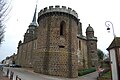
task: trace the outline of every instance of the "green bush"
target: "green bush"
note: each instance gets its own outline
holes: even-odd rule
[[[101,76],[97,78],[99,79],[97,80],[111,80],[111,71],[109,71],[107,72]]]
[[[94,68],[90,68],[88,69],[83,69],[78,71],[78,76],[81,76],[95,71],[97,70]]]
[[[111,72],[109,72],[111,71],[107,72],[101,77],[107,78],[111,78]]]

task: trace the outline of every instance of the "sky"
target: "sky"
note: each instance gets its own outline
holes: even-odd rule
[[[97,48],[101,49],[103,52],[107,54],[108,53],[106,49],[110,44],[112,41],[114,37],[113,34],[113,30],[111,25],[110,27],[111,29],[109,33],[106,29],[108,28],[105,26],[105,22],[107,21],[111,21],[113,24],[114,30],[117,37],[120,37],[120,31],[119,33],[120,27],[120,9],[119,0],[37,0],[12,0],[11,8],[12,6],[12,8],[8,16],[9,16],[9,19],[6,21],[5,26],[6,24],[5,33],[4,41],[0,47],[0,61],[4,59],[8,56],[10,56],[14,53],[17,53],[17,49],[18,43],[21,39],[23,42],[23,36],[32,20],[34,13],[36,2],[37,4],[37,12],[38,12],[45,7],[53,6],[57,5],[69,7],[73,9],[78,13],[78,17],[82,23],[83,36],[84,34],[85,36],[86,28],[88,27],[88,23],[89,24],[93,27],[95,36],[96,36],[98,40],[97,45],[98,43]]]

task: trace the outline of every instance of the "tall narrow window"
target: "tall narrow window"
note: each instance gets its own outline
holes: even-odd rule
[[[81,51],[81,41],[79,39],[79,48]]]
[[[60,24],[60,35],[64,35],[65,31],[65,22],[63,20]]]

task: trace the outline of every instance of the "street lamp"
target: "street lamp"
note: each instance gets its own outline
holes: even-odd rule
[[[114,39],[116,36],[114,31],[114,27],[112,22],[108,21],[106,21],[105,24],[107,28],[108,32],[110,32],[110,25],[112,27]]]
[[[118,53],[120,52],[117,51],[116,40],[116,36],[114,31],[114,27],[112,23],[113,22],[107,21],[106,20],[105,24],[107,28],[108,32],[110,32],[110,25],[112,27],[114,39],[112,43],[111,44],[107,49],[109,51],[110,61],[111,68],[112,76],[112,80],[119,80],[119,73],[118,60]],[[114,46],[113,47],[113,45],[114,45]]]

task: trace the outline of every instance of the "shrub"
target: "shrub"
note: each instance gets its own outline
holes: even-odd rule
[[[88,69],[83,69],[78,71],[78,76],[81,76],[95,71],[97,70],[94,68],[90,68]]]
[[[107,72],[104,74],[102,75],[104,76],[99,77],[98,80],[111,80],[111,72],[109,72],[111,71]]]

